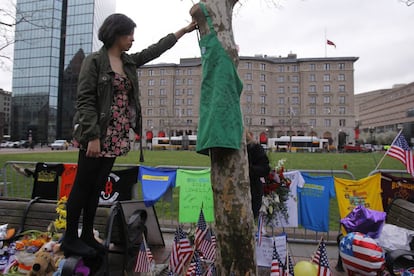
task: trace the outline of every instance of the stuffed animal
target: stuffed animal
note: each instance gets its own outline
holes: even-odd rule
[[[56,269],[55,263],[50,253],[45,251],[38,251],[35,255],[35,259],[31,269],[28,273],[28,276],[52,276],[54,272]]]

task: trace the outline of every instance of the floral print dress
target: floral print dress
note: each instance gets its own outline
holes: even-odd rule
[[[132,88],[130,80],[126,77],[116,73],[113,82],[113,102],[111,108],[111,120],[107,129],[106,135],[101,154],[102,157],[115,157],[125,155],[129,152],[130,148],[129,136],[130,124],[129,99],[128,95]]]

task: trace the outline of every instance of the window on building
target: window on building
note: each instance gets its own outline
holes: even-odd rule
[[[148,89],[148,96],[153,96],[154,94],[153,89]]]
[[[148,86],[154,86],[155,85],[155,81],[152,79],[151,78],[148,82]]]
[[[344,119],[339,119],[339,126],[344,127],[346,126],[346,120]]]
[[[312,104],[316,104],[316,96],[309,96],[309,103]]]
[[[191,109],[187,109],[187,116],[193,116],[193,110]]]
[[[250,62],[246,62],[246,69],[251,70],[252,68],[252,63]]]
[[[339,74],[338,77],[338,81],[345,81],[345,74]]]
[[[161,68],[160,70],[160,74],[161,76],[165,75],[166,72],[165,69]]]
[[[192,105],[193,103],[192,98],[187,98],[187,105]]]
[[[175,106],[179,106],[181,103],[181,99],[175,99]]]
[[[160,108],[159,112],[160,110],[160,116],[166,116],[166,112],[165,108]]]
[[[176,97],[177,96],[181,95],[181,89],[176,89],[175,92]]]
[[[266,96],[260,96],[260,102],[261,104],[265,104],[266,102]]]
[[[281,94],[284,94],[285,92],[285,88],[282,86],[278,87],[278,88],[277,92]]]
[[[137,72],[138,77],[141,77],[142,76],[142,72],[143,71],[139,70]]]
[[[166,89],[162,88],[160,90],[160,96],[166,96]]]
[[[180,69],[176,69],[175,73],[176,75],[180,75],[181,72]]]
[[[299,77],[295,75],[293,76],[291,76],[291,82],[297,83],[298,81],[299,83]]]
[[[315,82],[316,81],[316,77],[315,74],[310,74],[309,77],[309,81],[311,82]]]
[[[153,109],[147,109],[147,116],[152,116],[153,114]]]
[[[165,86],[166,84],[166,80],[164,79],[160,79],[160,86]]]
[[[153,106],[153,99],[148,99],[147,104],[148,102],[148,106]]]
[[[191,78],[187,80],[187,85],[193,85],[193,80]]]
[[[150,118],[148,121],[147,119],[147,125],[146,123],[147,127],[152,127],[153,126],[153,122]]]
[[[260,77],[260,81],[261,81],[265,82],[266,80],[266,75],[265,74],[261,74]]]
[[[260,121],[260,125],[266,125],[266,119],[265,118],[261,118]]]
[[[176,79],[175,84],[177,85],[181,85],[182,81],[181,79]]]
[[[339,114],[343,115],[344,114],[346,113],[346,108],[344,107],[339,107]]]
[[[245,76],[245,80],[252,80],[252,73],[246,73]]]
[[[285,98],[283,97],[279,97],[278,99],[278,103],[282,105],[285,104]]]
[[[324,119],[324,126],[327,127],[331,127],[331,119]]]
[[[293,73],[294,72],[298,72],[298,65],[293,65],[292,68]]]
[[[190,67],[187,71],[187,75],[192,75],[193,73],[193,71]]]
[[[291,100],[292,98],[291,103],[296,105],[299,104],[299,97],[292,97]]]
[[[345,68],[345,63],[339,63],[338,66],[339,70],[344,70]]]
[[[282,76],[278,76],[277,78],[277,82],[280,83],[281,83],[285,82],[285,78],[282,74]]]
[[[266,107],[261,107],[260,110],[260,114],[264,115],[265,113],[266,115]]]
[[[331,114],[331,108],[329,107],[325,107],[323,108],[323,112],[326,116],[327,115]]]
[[[179,108],[175,108],[174,113],[175,111],[175,116],[177,117],[181,116],[180,109]]]
[[[159,126],[161,127],[165,126],[165,122],[164,119],[160,119],[159,122]]]
[[[299,93],[299,87],[297,86],[292,86],[291,88],[291,92],[294,93]]]
[[[265,69],[266,71],[266,64],[265,63],[261,63],[260,66],[260,70],[264,71]]]
[[[285,114],[285,108],[284,107],[280,107],[278,110],[279,117],[280,116],[284,116]]]
[[[323,98],[324,104],[330,104],[331,101],[331,97],[329,96],[324,96]]]
[[[339,99],[339,104],[345,104],[346,100],[346,97],[344,96],[339,96],[338,101]]]
[[[310,71],[315,71],[316,70],[316,66],[317,65],[313,64],[308,65],[310,66]]]
[[[279,65],[278,68],[278,72],[284,72],[285,70],[285,69],[284,65]]]
[[[310,107],[309,110],[309,115],[316,115],[316,107]]]
[[[149,69],[148,72],[148,76],[153,76],[154,74],[153,70],[151,69]]]
[[[309,88],[309,92],[312,93],[316,93],[316,85],[310,85]]]
[[[260,91],[261,93],[265,93],[266,91],[266,85],[260,85]]]
[[[188,88],[187,90],[187,94],[188,96],[192,96],[193,94],[193,89],[192,88]]]
[[[326,71],[330,70],[330,64],[329,63],[325,63],[324,66],[324,70]]]
[[[246,87],[246,91],[252,91],[252,84],[247,84]]]
[[[339,92],[346,92],[346,90],[345,85],[339,85],[338,90],[339,88]]]
[[[309,121],[309,125],[315,127],[316,127],[316,119],[310,119]]]
[[[323,87],[323,91],[326,92],[331,92],[331,86],[329,85],[324,85]]]
[[[160,104],[161,106],[165,106],[167,103],[167,102],[166,98],[161,98],[160,100]]]
[[[325,81],[330,81],[330,74],[324,74],[323,79]]]
[[[252,101],[252,95],[246,95],[246,102],[251,103]]]

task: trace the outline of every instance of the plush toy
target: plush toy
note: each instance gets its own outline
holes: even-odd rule
[[[45,251],[38,251],[35,255],[35,260],[30,271],[29,270],[28,276],[34,276],[38,275],[39,276],[52,276],[56,268],[54,261],[50,253]]]

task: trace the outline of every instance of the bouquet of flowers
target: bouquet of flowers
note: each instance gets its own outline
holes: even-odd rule
[[[288,223],[289,215],[287,205],[287,200],[292,196],[290,192],[290,186],[291,182],[290,179],[284,177],[283,173],[284,171],[284,164],[286,161],[286,159],[280,159],[278,163],[274,170],[271,171],[266,179],[264,186],[264,194],[261,207],[260,212],[264,219],[264,223],[267,225],[270,225],[274,227],[279,226],[283,226],[283,222]]]
[[[58,217],[49,225],[49,229],[48,230],[53,233],[60,232],[64,231],[66,228],[66,217],[67,213],[66,208],[67,197],[65,196],[58,200],[56,207],[56,212]]]

